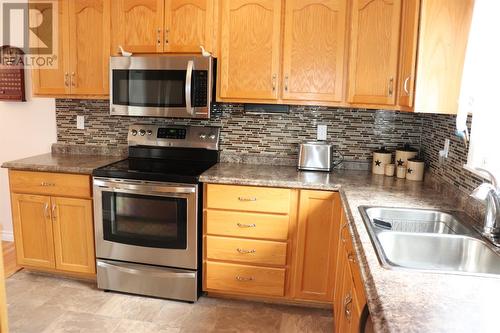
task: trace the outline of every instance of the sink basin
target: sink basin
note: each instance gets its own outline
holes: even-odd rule
[[[389,268],[398,268],[459,274],[484,275],[500,275],[500,256],[491,245],[483,240],[480,234],[463,222],[454,213],[436,210],[427,210],[403,208],[375,207],[363,207],[359,208],[379,258],[383,266]]]
[[[381,232],[377,236],[387,261],[391,265],[395,266],[425,270],[451,271],[459,273],[484,274],[500,274],[500,256],[486,245],[483,241],[473,238],[465,236],[436,236],[432,234],[421,234],[417,235],[394,232]]]
[[[362,212],[367,216],[372,227],[394,231],[416,233],[456,234],[461,235],[469,235],[475,232],[473,230],[461,222],[455,217],[449,213],[436,210],[415,209],[401,208],[375,207],[363,207]],[[382,223],[376,223],[380,221],[390,224],[390,226]]]

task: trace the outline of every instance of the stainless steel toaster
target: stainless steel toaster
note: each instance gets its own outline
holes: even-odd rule
[[[300,170],[323,171],[331,171],[333,163],[333,147],[330,143],[323,141],[311,141],[300,144],[299,154],[298,169]]]

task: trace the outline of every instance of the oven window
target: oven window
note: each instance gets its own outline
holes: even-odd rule
[[[186,70],[112,70],[113,80],[113,104],[120,105],[146,107],[185,107],[185,86]]]
[[[103,192],[102,196],[103,212],[103,231],[104,239],[110,241],[125,244],[159,248],[180,249],[187,249],[187,199],[183,198],[151,196],[109,192]]]

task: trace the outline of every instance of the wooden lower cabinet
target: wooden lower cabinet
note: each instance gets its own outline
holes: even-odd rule
[[[92,209],[92,200],[57,197],[58,198],[51,198],[52,206],[52,218],[54,222],[54,240],[55,250],[56,268],[62,270],[74,272],[95,274],[95,264]]]
[[[12,210],[17,261],[20,266],[36,269],[72,273],[83,276],[95,276],[95,260],[92,201],[90,197],[86,198],[74,198],[26,193],[15,193],[21,189],[15,185],[19,183],[21,179],[27,182],[45,184],[39,191],[33,187],[26,187],[31,190],[41,192],[45,191],[45,187],[57,188],[57,184],[52,182],[55,176],[58,175],[57,179],[71,180],[73,175],[11,171],[10,173]],[[90,187],[90,179],[87,175],[87,186]],[[75,185],[81,186],[81,180],[77,177],[79,181]],[[71,187],[71,181],[64,186]]]
[[[359,266],[357,264],[347,223],[347,219],[344,212],[342,212],[341,223],[341,227],[339,231],[340,239],[338,247],[337,275],[335,287],[334,312],[335,333],[346,333],[346,332],[359,333],[361,314],[366,304],[366,300],[364,292],[364,288],[360,277]]]
[[[340,195],[336,192],[212,184],[207,184],[205,189],[204,218],[204,290],[218,293],[279,298],[293,301],[332,304],[334,293],[336,258],[338,245],[340,213]]]
[[[12,205],[12,211],[17,260],[19,265],[24,265],[45,268],[55,268],[54,240],[53,235],[53,226],[50,214],[50,197],[46,196],[23,194],[18,194],[14,193],[11,197]]]
[[[294,298],[329,302],[333,301],[335,277],[336,252],[338,240],[338,228],[340,217],[340,197],[338,192],[301,190],[299,196],[298,217],[295,254],[296,258],[293,291]]]

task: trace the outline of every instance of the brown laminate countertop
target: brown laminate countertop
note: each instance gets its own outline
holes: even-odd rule
[[[500,278],[434,273],[404,270],[390,270],[381,266],[361,216],[358,210],[358,206],[367,205],[424,208],[433,208],[451,210],[457,209],[457,202],[439,191],[430,182],[416,182],[375,175],[365,171],[345,171],[341,170],[330,173],[300,172],[293,167],[284,166],[252,165],[225,163],[219,163],[201,175],[201,182],[211,183],[315,189],[322,190],[338,190],[343,200],[343,204],[350,222],[350,228],[365,287],[369,308],[376,332],[468,332],[498,332],[497,305],[500,295]]]
[[[99,167],[104,166],[123,159],[123,157],[115,156],[91,155],[61,154],[49,153],[3,163],[1,167],[12,169],[30,171],[67,173],[80,174],[91,174],[93,170]]]

